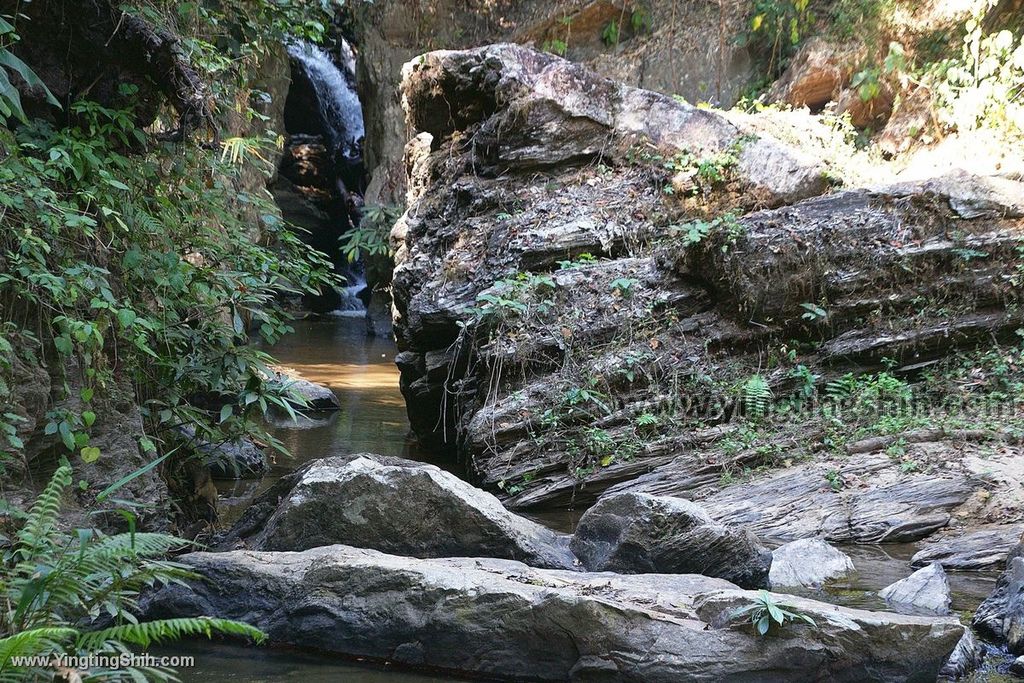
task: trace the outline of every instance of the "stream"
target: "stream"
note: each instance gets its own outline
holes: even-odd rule
[[[219,482],[223,526],[230,525],[253,499],[280,478],[310,460],[337,454],[368,452],[432,462],[430,454],[419,450],[411,437],[394,359],[397,349],[389,337],[367,337],[362,317],[338,317],[315,321],[296,321],[295,331],[270,350],[280,362],[309,380],[329,386],[340,399],[341,410],[322,419],[274,426],[273,433],[291,450],[292,458],[277,458],[269,474],[258,481]],[[455,679],[448,677],[439,678],[290,649],[256,649],[233,645],[191,642],[184,653],[195,655],[197,667],[181,671],[183,681],[348,681],[352,683],[420,683]],[[876,591],[910,574],[909,561],[918,548],[914,543],[877,546],[844,546],[858,570],[847,582],[809,596],[842,605],[873,610],[887,609]],[[954,610],[966,619],[993,589],[998,571],[949,572]],[[572,533],[583,510],[535,512],[526,516],[557,531]],[[985,670],[969,680],[995,682],[1003,679],[1000,673],[1012,659],[992,648]],[[451,463],[436,461],[437,465],[450,467]]]

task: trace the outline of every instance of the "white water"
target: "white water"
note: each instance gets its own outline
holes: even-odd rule
[[[336,150],[340,145],[346,152],[357,150],[361,139],[364,135],[364,124],[360,100],[348,77],[335,64],[327,53],[322,48],[303,41],[292,41],[288,47],[289,54],[303,65],[312,82],[316,92],[322,119],[329,130],[331,147]],[[354,56],[350,47],[344,44],[341,53],[346,69],[354,69]]]
[[[360,275],[351,275],[347,274],[346,279],[350,284],[337,290],[341,297],[341,301],[337,309],[336,309],[329,314],[334,317],[362,317],[366,315],[367,310],[362,300],[357,296],[367,285],[364,276]]]

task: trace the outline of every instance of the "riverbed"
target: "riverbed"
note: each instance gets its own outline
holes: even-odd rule
[[[295,331],[270,350],[279,363],[307,379],[327,386],[338,396],[341,410],[321,418],[273,424],[271,431],[291,451],[291,458],[276,457],[269,474],[258,481],[219,482],[223,526],[232,523],[260,492],[307,461],[332,455],[367,452],[431,462],[458,472],[457,466],[418,448],[411,435],[394,359],[397,349],[389,336],[368,336],[362,318],[344,317],[296,321]],[[293,650],[256,649],[230,645],[192,643],[186,649],[197,658],[198,667],[181,672],[182,681],[347,681],[353,683],[422,683],[458,678],[428,676],[393,670],[387,667]],[[810,596],[845,606],[877,610],[887,609],[876,591],[910,574],[909,559],[919,549],[915,543],[877,546],[848,546],[841,548],[850,555],[858,571],[847,581]],[[995,585],[997,571],[949,572],[954,610],[966,621]],[[555,510],[530,513],[529,518],[556,530],[571,534],[584,510]],[[970,680],[991,682],[1002,680],[1000,672],[1012,661],[993,648],[988,659],[988,669]]]

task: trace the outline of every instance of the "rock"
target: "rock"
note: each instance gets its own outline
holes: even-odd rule
[[[813,111],[819,110],[838,96],[853,74],[855,66],[860,60],[863,49],[859,47],[840,46],[821,37],[812,37],[803,43],[791,60],[788,67],[779,80],[774,83],[769,92],[769,101],[786,103],[798,107],[806,106]]]
[[[1015,557],[1008,562],[1006,570],[999,576],[994,592],[979,605],[972,620],[972,625],[982,635],[1007,644],[1009,650],[1014,654],[1024,654],[1024,557]]]
[[[569,538],[507,511],[493,495],[470,486],[453,475],[434,466],[398,458],[361,454],[326,458],[314,461],[276,484],[253,504],[229,535],[230,543],[243,539],[250,547],[263,550],[300,550],[339,543],[419,557],[481,556],[514,559],[535,566],[553,568],[573,568],[575,560],[568,548]]]
[[[1024,656],[1016,658],[1010,665],[1008,671],[1015,676],[1024,678]]]
[[[971,495],[973,488],[969,478],[958,475],[902,474],[890,457],[883,454],[867,454],[848,458],[834,467],[813,462],[801,463],[774,473],[758,481],[725,487],[701,499],[701,505],[718,522],[749,528],[761,537],[785,540],[820,537],[832,542],[845,543],[911,542],[922,538],[945,526],[950,521],[950,511],[963,504]],[[637,480],[635,490],[678,496],[693,478],[681,474],[679,467],[664,466],[663,470]],[[829,471],[835,471],[840,478],[864,482],[864,486],[834,491],[825,478]],[[671,478],[674,471],[683,476]],[[625,490],[624,484],[614,490]]]
[[[340,410],[341,404],[335,393],[327,387],[296,376],[278,372],[276,378],[290,394],[298,399],[292,403],[296,409],[307,412],[328,412]]]
[[[979,668],[984,663],[985,650],[979,643],[970,629],[965,629],[964,634],[951,655],[939,673],[939,680],[957,680]]]
[[[608,137],[639,138],[666,149],[705,157],[735,149],[735,173],[742,185],[765,205],[774,206],[821,194],[826,188],[823,176],[824,168],[813,158],[768,136],[744,134],[723,115],[656,93],[623,86],[558,57],[509,44],[499,44],[473,50],[431,52],[407,63],[403,69],[402,97],[411,129],[432,135],[434,150],[458,131],[480,127],[481,159],[491,173],[548,166],[593,156],[605,148]]]
[[[264,450],[255,444],[252,440],[245,438],[232,442],[212,443],[196,436],[195,428],[189,426],[178,429],[180,433],[187,442],[187,446],[209,470],[212,477],[216,479],[243,479],[261,476],[270,469]]]
[[[682,499],[626,493],[603,497],[582,516],[571,543],[571,549],[587,570],[624,573],[700,574],[726,579],[745,588],[767,588],[768,570],[772,560],[772,554],[749,532],[724,526],[713,521],[699,505]]]
[[[1008,525],[991,525],[950,534],[939,538],[929,539],[911,559],[911,566],[918,568],[934,562],[941,564],[946,570],[977,570],[1003,566],[1011,550],[1017,545],[1024,530],[1024,524],[1010,524]]]
[[[827,582],[845,577],[854,571],[854,565],[847,555],[818,539],[801,539],[781,546],[772,552],[772,560],[769,576],[770,585],[774,588],[789,587],[820,588]]]
[[[194,553],[177,558],[204,580],[162,587],[142,599],[141,614],[148,619],[199,615],[243,619],[266,631],[272,644],[292,645],[458,674],[513,681],[533,680],[566,681],[574,669],[581,682],[591,676],[625,682],[663,683],[684,681],[932,681],[964,633],[956,619],[879,613],[845,608],[787,595],[772,596],[782,607],[812,616],[818,627],[793,623],[764,638],[755,635],[748,621],[730,616],[758,596],[719,579],[689,575],[615,575],[533,569],[517,562],[477,558],[409,559],[340,545],[293,553],[252,552]]]
[[[857,128],[870,128],[877,131],[885,125],[892,113],[895,99],[895,93],[893,87],[885,82],[881,82],[878,94],[870,100],[865,101],[861,96],[859,88],[849,88],[842,91],[837,98],[836,114],[849,114],[851,125]]]
[[[952,603],[949,582],[941,565],[936,562],[915,572],[909,576],[882,589],[879,594],[887,603],[899,611],[911,613],[928,613],[942,615],[950,615]]]

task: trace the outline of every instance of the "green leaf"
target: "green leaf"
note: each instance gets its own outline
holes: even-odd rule
[[[71,355],[73,352],[73,344],[70,338],[66,335],[62,335],[54,338],[54,345],[58,352],[64,355]]]
[[[58,432],[63,443],[68,450],[73,452],[75,449],[75,439],[69,424],[65,421],[62,421],[58,427]]]
[[[87,403],[91,401],[94,395],[94,391],[91,387],[86,387],[80,390],[80,397],[82,401]]]
[[[11,83],[6,73],[0,68],[0,105],[4,104],[5,101],[9,103],[9,108],[4,108],[13,113],[19,120],[27,121],[23,109],[19,91]]]
[[[90,446],[81,449],[80,454],[84,463],[92,463],[99,459],[101,452],[99,448]]]
[[[769,614],[778,624],[782,625],[785,620],[784,614],[770,598],[764,602]]]
[[[84,424],[87,428],[92,426],[96,419],[96,414],[91,411],[84,411],[81,416]]]
[[[768,632],[770,625],[770,617],[766,614],[757,620],[756,624],[756,628],[759,634],[763,636]]]
[[[4,49],[0,49],[0,65],[6,66],[19,74],[30,87],[37,87],[43,90],[47,100],[51,104],[62,109],[60,102],[53,95],[46,85],[35,73],[30,67],[8,50]]]
[[[229,419],[233,414],[233,406],[230,404],[225,404],[220,411],[220,417],[219,422],[222,423]]]

